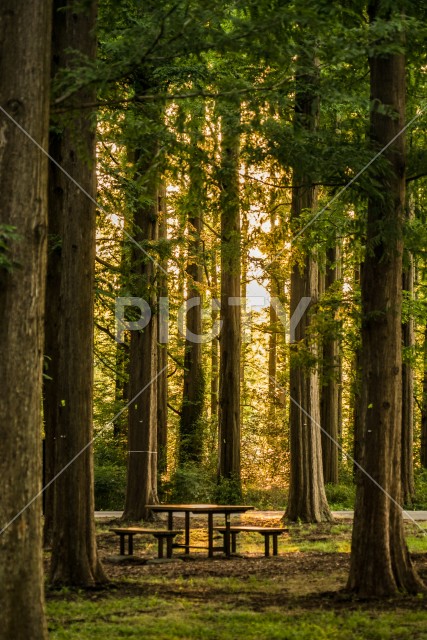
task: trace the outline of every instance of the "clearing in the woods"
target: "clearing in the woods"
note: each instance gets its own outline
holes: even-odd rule
[[[238,640],[308,640],[317,639],[338,640],[420,639],[427,638],[427,602],[425,597],[402,597],[383,600],[360,600],[345,592],[349,563],[351,520],[340,519],[335,522],[316,525],[290,525],[289,535],[279,541],[279,557],[264,558],[262,537],[256,534],[246,534],[239,539],[239,555],[229,560],[218,557],[210,561],[203,551],[196,551],[185,561],[176,554],[172,561],[155,561],[156,542],[144,537],[135,539],[135,558],[123,560],[118,559],[118,539],[109,529],[119,521],[104,522],[98,525],[98,537],[100,553],[113,584],[107,588],[90,591],[62,589],[48,591],[48,604],[50,637],[54,640],[77,638],[81,640],[136,638],[163,640],[187,639]],[[427,537],[411,523],[406,523],[407,542],[420,575],[427,580]],[[270,526],[279,524],[279,518],[249,514],[241,518],[243,523]],[[205,520],[195,519],[192,540],[195,545],[206,543]],[[427,523],[419,524],[427,530]]]

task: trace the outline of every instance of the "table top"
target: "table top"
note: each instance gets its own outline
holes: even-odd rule
[[[156,512],[180,512],[203,513],[243,513],[249,510],[253,510],[255,507],[248,505],[228,505],[206,504],[151,504],[145,506]]]

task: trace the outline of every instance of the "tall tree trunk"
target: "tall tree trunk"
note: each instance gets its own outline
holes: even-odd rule
[[[402,366],[402,480],[402,489],[403,499],[406,504],[411,502],[414,496],[415,489],[414,484],[413,449],[414,425],[414,373],[410,355],[404,354]],[[413,257],[410,252],[406,252],[405,267],[403,271],[402,284],[403,290],[407,292],[410,300],[413,300],[414,290],[414,268]],[[411,315],[402,325],[402,343],[404,348],[412,354],[415,343],[415,333],[414,320]],[[406,209],[406,217],[409,222],[413,216],[413,213],[410,200],[408,201]]]
[[[296,328],[295,335],[296,344],[291,347],[290,375],[290,479],[288,503],[285,518],[294,521],[298,519],[308,522],[318,522],[331,519],[324,488],[322,461],[320,422],[320,398],[319,377],[317,369],[313,367],[309,369],[301,362],[298,352],[300,347],[315,356],[316,346],[308,343],[307,332],[310,322],[307,311]],[[317,125],[318,113],[317,74],[313,57],[298,61],[300,66],[312,67],[312,72],[297,73],[296,82],[295,111],[294,130],[314,131]],[[304,255],[302,265],[294,264],[291,276],[291,318],[302,297],[309,297],[313,305],[318,299],[318,270],[317,263],[311,255]],[[299,167],[295,165],[294,170],[291,218],[295,224],[304,210],[314,210],[316,203],[316,190],[310,183],[310,177]]]
[[[424,330],[424,344],[423,353],[424,357],[423,370],[422,388],[423,392],[422,396],[421,413],[421,440],[420,461],[423,468],[427,469],[427,325]]]
[[[250,308],[246,304],[248,269],[248,242],[249,220],[248,213],[246,210],[241,212],[241,283],[240,294],[245,312],[244,326],[241,329],[243,339],[245,333],[250,333]],[[242,430],[245,417],[245,407],[248,401],[247,394],[247,387],[245,377],[245,371],[248,347],[246,339],[241,341],[240,366],[240,431]]]
[[[0,415],[0,436],[2,447],[0,466],[2,489],[0,504],[0,629],[5,639],[47,640],[47,628],[44,613],[41,512],[41,498],[33,501],[41,489],[41,423],[40,408],[43,348],[43,311],[45,291],[47,208],[47,159],[4,113],[0,111],[0,191],[1,211],[0,228],[7,224],[20,235],[7,241],[7,251],[0,256]],[[51,3],[46,1],[23,2],[4,0],[2,6],[0,48],[0,104],[44,149],[47,145],[48,122]]]
[[[269,329],[270,327],[268,354],[268,384],[270,400],[270,406],[273,418],[275,410],[274,399],[276,391],[277,359],[277,340],[279,328],[277,311],[275,305],[270,302],[269,309]],[[270,294],[271,298],[277,298],[279,293],[276,275],[272,275],[270,279]]]
[[[211,419],[216,423],[218,418],[219,400],[219,342],[218,337],[213,337],[211,344],[211,384],[210,395]],[[214,327],[217,321],[218,323],[220,312],[216,305],[218,298],[217,256],[216,249],[215,246],[212,252],[212,260],[211,277],[212,289],[211,293],[213,301],[214,301],[212,311],[212,322]]]
[[[348,586],[353,591],[364,596],[391,596],[400,590],[415,592],[423,586],[413,568],[404,537],[402,510],[400,506],[402,496],[401,485],[402,382],[401,315],[402,293],[402,227],[404,219],[405,193],[405,141],[402,133],[384,153],[388,166],[386,176],[382,169],[378,178],[382,183],[381,195],[370,194],[368,206],[367,246],[362,276],[362,425],[363,433],[361,463],[364,472],[358,471],[350,572]],[[375,153],[401,132],[404,125],[405,99],[405,57],[402,53],[388,54],[383,53],[370,58],[371,110],[371,122],[370,135]],[[390,17],[380,11],[381,3],[375,0],[369,4],[370,20]]]
[[[123,342],[116,342],[115,346],[116,354],[115,398],[116,404],[116,409],[118,412],[129,399],[129,383],[128,379],[129,363],[129,354],[130,346],[128,332],[123,335]],[[119,279],[121,287],[129,281],[129,272],[130,268],[129,261],[129,256],[126,245],[124,233],[121,240],[121,246],[120,269]],[[127,424],[127,413],[123,412],[114,422],[113,429],[114,437],[118,439],[125,436],[126,438]]]
[[[168,373],[167,368],[168,362],[167,343],[158,343],[158,370],[159,376],[157,382],[157,427],[158,473],[163,475],[167,470],[167,451],[168,429]],[[166,187],[162,185],[159,191],[159,240],[167,241],[167,218]],[[164,298],[168,297],[168,287],[167,280],[168,260],[165,258],[159,263],[163,270],[159,270],[158,281],[158,287],[159,297]],[[164,323],[161,310],[159,308],[158,321],[158,329],[159,341],[162,337],[160,323]]]
[[[136,246],[133,250],[132,273],[134,286],[133,295],[141,298],[149,304],[151,311],[151,317],[145,329],[131,331],[130,346],[129,392],[131,399],[136,398],[129,406],[128,421],[128,466],[126,496],[123,520],[147,520],[151,515],[145,505],[157,503],[157,380],[158,376],[157,353],[157,295],[155,290],[156,268],[152,260]],[[137,179],[143,192],[142,203],[137,206],[133,219],[134,226],[132,236],[139,244],[148,248],[150,243],[158,239],[158,178],[156,170],[151,167],[149,155],[146,148],[135,152],[135,164],[137,168]]]
[[[339,438],[339,386],[340,360],[338,339],[332,336],[328,336],[323,339],[322,352],[322,377],[321,400],[321,424],[324,430],[321,435],[322,447],[323,474],[325,483],[338,483],[338,469],[339,449],[337,445]],[[339,255],[339,249],[337,246],[327,251],[326,258],[325,289],[326,291],[340,278],[338,265]]]
[[[222,327],[220,338],[220,378],[219,401],[219,477],[230,479],[235,483],[236,491],[240,492],[240,362],[241,340],[241,311],[238,301],[232,299],[240,298],[240,237],[240,205],[239,182],[240,121],[238,105],[232,105],[224,110],[222,117],[222,150],[220,183],[221,195],[221,314]]]
[[[353,424],[353,458],[355,462],[360,464],[361,460],[362,432],[361,415],[362,411],[361,402],[361,345],[358,344],[354,352],[352,365],[353,371],[352,393],[351,398],[352,402]],[[358,265],[354,270],[354,287],[360,286],[361,276],[363,265]],[[355,476],[358,470],[357,464],[353,464],[353,475]]]
[[[47,447],[55,447],[54,472],[59,475],[54,482],[53,537],[50,580],[54,583],[89,586],[106,580],[99,560],[96,545],[94,515],[93,452],[90,444],[93,437],[92,411],[93,395],[93,329],[95,242],[95,205],[52,163],[49,175],[49,222],[55,231],[59,228],[60,264],[59,289],[56,293],[60,302],[51,311],[59,314],[56,346],[51,335],[48,342],[52,347],[52,360],[57,359],[54,369],[59,377],[53,381],[54,392],[48,397],[55,407],[49,409],[49,414],[54,416],[54,424],[46,427]],[[95,122],[86,114],[72,116],[72,125],[68,123],[50,137],[50,152],[57,161],[92,198],[96,198],[95,147]],[[82,12],[82,3],[58,0],[54,1],[53,43],[54,71],[69,66],[71,48],[91,58],[95,58],[96,42],[94,31],[96,16],[96,2],[88,2]],[[96,100],[93,88],[79,92],[78,98],[83,101]]]
[[[186,316],[186,327],[187,331],[184,352],[184,374],[183,397],[180,420],[179,464],[201,462],[203,450],[203,427],[202,418],[204,405],[205,379],[202,358],[202,343],[196,338],[202,335],[202,292],[203,270],[201,252],[201,234],[203,222],[204,178],[201,167],[201,153],[198,145],[200,136],[200,132],[196,130],[192,134],[192,153],[190,171],[190,183],[187,202],[188,217],[187,221],[188,239],[188,249],[186,273],[187,285],[187,301],[191,301]],[[198,298],[199,304],[191,306]]]

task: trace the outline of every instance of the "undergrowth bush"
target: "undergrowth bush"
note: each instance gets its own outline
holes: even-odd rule
[[[216,485],[215,480],[210,472],[202,466],[198,466],[194,464],[186,464],[176,469],[171,476],[170,480],[163,483],[161,489],[160,497],[162,501],[181,503],[212,503]]]
[[[415,471],[415,493],[414,498],[411,505],[407,505],[416,510],[427,510],[427,469],[423,469]]]
[[[355,494],[356,489],[354,483],[326,484],[325,487],[326,494],[329,505],[332,510],[351,510],[354,508]]]
[[[124,507],[126,483],[126,468],[123,466],[119,466],[111,464],[106,464],[102,465],[95,465],[94,475],[95,505],[95,510],[122,510]]]

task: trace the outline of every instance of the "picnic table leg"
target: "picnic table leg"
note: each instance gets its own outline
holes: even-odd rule
[[[157,537],[158,541],[158,558],[160,559],[164,557],[163,548],[163,540],[164,540],[163,536],[159,536]]]
[[[224,543],[224,547],[225,553],[228,558],[230,557],[230,514],[226,512],[225,517],[225,524]]]
[[[278,534],[273,534],[273,555],[276,556],[278,555]]]
[[[168,514],[168,528],[169,530],[173,530],[173,512],[169,511]]]
[[[125,542],[124,537],[126,537],[122,534],[119,535],[120,539],[120,555],[125,555]]]
[[[237,533],[235,532],[231,532],[231,547],[232,553],[236,553],[237,545]]]
[[[134,535],[130,534],[128,536],[128,551],[129,555],[133,555],[133,536]]]
[[[166,540],[167,556],[167,558],[172,558],[173,546],[173,540],[172,536],[168,536]]]
[[[213,513],[208,513],[208,557],[211,558],[213,557]]]
[[[270,547],[269,543],[270,539],[270,534],[264,534],[265,544],[265,556],[268,557],[270,556]]]
[[[190,547],[190,513],[186,511],[185,514],[185,554],[189,554],[190,552],[189,545]]]

